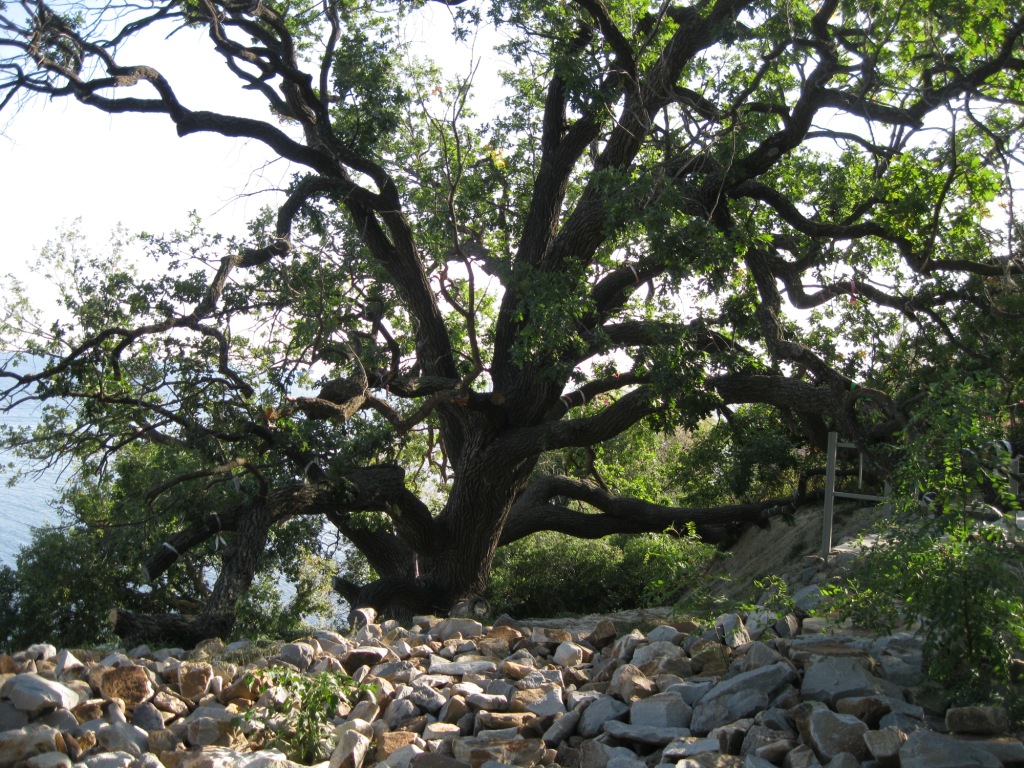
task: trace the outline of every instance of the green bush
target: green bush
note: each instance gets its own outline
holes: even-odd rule
[[[488,598],[494,610],[519,617],[544,617],[609,611],[672,604],[702,575],[715,552],[715,548],[702,543],[689,532],[681,536],[674,533],[613,536],[596,540],[583,540],[552,532],[540,532],[499,550],[492,569]]]
[[[836,588],[832,609],[861,625],[885,632],[902,625],[920,623],[928,675],[948,687],[954,698],[961,702],[1011,699],[1011,658],[1024,651],[1024,564],[1019,543],[1008,539],[1000,528],[981,526],[969,513],[984,492],[994,490],[1007,499],[1006,475],[999,463],[1007,457],[982,449],[1002,429],[991,399],[996,390],[986,378],[972,377],[964,381],[942,380],[931,385],[929,405],[908,429],[905,454],[895,474],[895,517],[879,531],[878,543],[855,566],[848,582]],[[934,492],[935,501],[926,510],[918,500],[920,491]]]
[[[327,759],[333,748],[333,721],[341,715],[339,705],[352,703],[363,692],[372,690],[372,686],[357,684],[345,673],[325,671],[312,675],[279,668],[271,668],[247,675],[247,683],[251,686],[258,684],[260,694],[271,688],[278,688],[279,695],[270,697],[271,703],[265,707],[253,707],[241,718],[256,730],[252,737],[259,745],[281,749],[291,759],[308,764]]]

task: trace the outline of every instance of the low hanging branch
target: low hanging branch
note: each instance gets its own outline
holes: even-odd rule
[[[694,524],[711,539],[715,528],[735,523],[765,525],[771,518],[794,513],[797,507],[814,499],[818,494],[807,494],[803,485],[792,496],[751,503],[708,508],[685,508],[662,505],[631,497],[618,496],[591,482],[566,477],[549,476],[537,479],[512,507],[500,541],[503,546],[542,530],[552,530],[580,538],[600,538],[613,534],[650,532],[670,529],[685,530],[690,523]],[[581,502],[595,509],[596,513],[583,512],[554,502],[555,498],[566,498]]]

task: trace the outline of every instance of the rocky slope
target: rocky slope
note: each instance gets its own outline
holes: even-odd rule
[[[297,765],[278,750],[265,749],[261,713],[280,708],[284,691],[253,684],[250,673],[273,665],[308,674],[342,669],[374,690],[334,712],[323,768],[360,768],[381,763],[394,768],[562,765],[584,768],[707,767],[943,768],[1024,766],[1024,744],[1008,732],[1006,712],[992,708],[947,709],[921,684],[919,644],[907,634],[881,638],[817,634],[819,624],[764,612],[724,615],[706,629],[692,624],[662,624],[646,632],[618,632],[610,620],[602,620],[585,636],[558,629],[500,623],[489,628],[472,619],[422,617],[408,630],[391,623],[366,625],[350,638],[325,630],[262,655],[247,643],[226,646],[214,639],[191,651],[142,647],[102,656],[39,645],[0,660],[0,768],[290,768]],[[252,709],[258,715],[247,722],[239,716]]]
[[[298,763],[270,745],[275,734],[288,744],[296,741],[280,712],[291,704],[286,690],[258,682],[269,667],[307,676],[341,670],[373,689],[324,716],[322,768],[553,766],[580,768],[728,767],[737,768],[915,768],[1024,767],[1024,746],[999,708],[949,708],[922,676],[920,644],[910,633],[878,638],[855,632],[823,634],[823,621],[762,611],[721,615],[711,626],[671,622],[667,609],[623,614],[519,623],[506,618],[489,627],[471,619],[419,617],[408,630],[393,623],[368,624],[352,635],[320,630],[301,641],[261,649],[245,641],[227,646],[213,639],[192,650],[138,648],[107,653],[61,650],[42,644],[0,659],[0,768],[294,768]],[[785,578],[800,607],[815,601],[816,585],[832,577],[857,555],[856,532],[870,522],[873,512],[848,510],[838,516],[837,545],[827,563],[815,554],[820,542],[820,510],[802,510],[790,526],[744,534],[725,563],[734,594],[748,595],[753,579],[774,573]]]

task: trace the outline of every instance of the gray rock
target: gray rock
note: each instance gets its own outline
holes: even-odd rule
[[[739,752],[741,756],[756,752],[765,746],[773,743],[791,740],[792,734],[785,731],[776,730],[762,725],[754,725],[745,732]],[[792,746],[786,749],[787,753]]]
[[[760,642],[755,642],[750,645],[745,654],[738,662],[738,669],[742,672],[756,669],[774,664],[782,660],[781,655],[775,650],[764,643]]]
[[[786,734],[788,738],[797,738],[797,733],[793,721],[786,711],[777,707],[771,707],[758,713],[755,717],[755,724],[764,726],[773,730],[782,732]]]
[[[453,637],[458,634],[465,638],[475,637],[483,634],[483,625],[479,622],[475,620],[467,618],[447,618],[439,624],[431,631],[431,635],[437,638],[443,642]]]
[[[13,703],[8,700],[2,700],[0,703],[0,732],[19,729],[27,726],[29,722],[29,718],[27,713],[16,708]]]
[[[796,612],[798,616],[809,616],[820,603],[822,598],[820,586],[812,584],[797,591],[793,596],[793,600]]]
[[[1024,766],[1024,743],[1019,739],[1011,737],[1002,737],[994,738],[988,737],[956,736],[956,741],[987,752],[997,758],[1005,765]]]
[[[316,651],[309,643],[301,642],[285,643],[280,649],[278,653],[278,658],[296,667],[301,671],[308,669],[315,659]]]
[[[944,735],[922,730],[911,734],[900,750],[899,757],[901,768],[1002,768],[1001,761],[988,752],[969,744]]]
[[[677,659],[681,657],[683,653],[682,649],[678,645],[666,640],[661,640],[638,646],[635,650],[631,659],[630,663],[638,667],[656,659],[667,658],[673,658]]]
[[[634,652],[637,647],[647,639],[643,635],[639,630],[634,629],[627,635],[620,637],[614,642],[605,655],[610,658],[618,659],[621,662],[625,662],[632,658]]]
[[[73,672],[84,668],[85,665],[72,654],[71,651],[65,649],[60,651],[55,658],[56,666],[54,673],[57,678],[60,678],[67,673]]]
[[[866,724],[852,715],[838,714],[826,709],[816,709],[810,714],[807,731],[808,742],[820,760],[825,763],[844,751],[853,754],[860,760],[867,758],[868,750],[863,737],[868,728]]]
[[[83,768],[130,768],[136,760],[136,756],[123,752],[104,752],[83,757],[75,766]]]
[[[515,683],[515,687],[519,689],[536,688],[551,684],[562,686],[563,682],[562,672],[558,669],[541,669],[531,671],[524,677]]]
[[[553,684],[545,684],[540,687],[514,691],[508,707],[510,711],[527,711],[542,717],[561,714],[567,711],[562,699],[563,690],[561,686]]]
[[[417,708],[422,711],[436,716],[440,711],[447,701],[443,695],[438,691],[426,686],[415,686],[406,698],[413,702]]]
[[[702,704],[720,697],[741,691],[755,690],[763,693],[769,698],[789,683],[797,679],[797,673],[788,662],[782,661],[772,665],[748,671],[725,680],[715,686],[699,700],[697,704]]]
[[[692,717],[692,709],[683,699],[679,693],[665,692],[634,702],[630,708],[629,722],[634,725],[663,728],[688,728]]]
[[[714,728],[754,714],[767,707],[770,697],[797,677],[795,670],[787,662],[781,661],[775,664],[742,673],[720,683],[705,694],[694,707],[690,728],[695,734],[704,735]]]
[[[79,703],[80,697],[77,692],[60,683],[43,678],[33,673],[15,675],[5,681],[0,689],[0,696],[10,699],[15,708],[27,713],[31,719],[47,709],[58,708],[71,709]]]
[[[581,736],[585,738],[592,738],[600,733],[605,722],[609,720],[624,720],[631,709],[622,702],[610,696],[602,696],[590,704],[583,713],[578,729]]]
[[[509,705],[509,700],[506,696],[494,694],[478,693],[473,693],[466,697],[466,702],[474,709],[496,712],[502,712],[507,710]]]
[[[863,736],[865,744],[871,755],[881,768],[899,768],[899,752],[906,739],[905,734],[898,729],[892,728],[886,728],[878,731],[867,731]]]
[[[662,760],[666,762],[674,762],[705,753],[719,752],[719,742],[717,738],[704,738],[690,737],[680,739],[671,743],[664,748]]]
[[[556,649],[551,659],[557,664],[565,668],[571,668],[579,666],[583,663],[584,653],[584,649],[575,643],[567,641],[560,644]]]
[[[131,724],[140,728],[145,731],[151,731],[162,730],[164,726],[164,719],[152,701],[144,701],[131,713]]]
[[[800,745],[787,754],[783,762],[783,768],[820,768],[821,765],[811,748],[806,745]]]
[[[750,642],[751,638],[747,631],[742,619],[738,614],[731,613],[727,614],[723,614],[716,618],[714,624],[722,641],[730,648],[735,648]]]
[[[854,658],[844,657],[818,657],[805,671],[800,693],[804,700],[822,701],[833,708],[838,700],[853,696],[885,695],[899,700],[903,699],[902,690],[892,683],[875,676]]]
[[[648,745],[659,746],[664,746],[678,739],[689,737],[691,733],[687,728],[677,727],[663,727],[627,724],[616,720],[609,720],[604,723],[604,732],[615,739]]]
[[[448,661],[438,655],[433,655],[430,660],[429,673],[446,675],[459,676],[475,674],[490,674],[497,670],[497,666],[494,662],[481,660],[473,661]]]
[[[744,622],[749,637],[753,640],[757,640],[770,628],[779,620],[779,616],[775,612],[763,610],[756,610],[748,613]]]
[[[756,690],[740,690],[705,701],[698,702],[694,709],[690,725],[691,731],[698,735],[706,735],[713,729],[753,715],[768,706],[769,698],[764,692]]]
[[[148,751],[148,734],[141,729],[124,722],[103,723],[95,731],[97,745],[104,750],[111,752],[123,752],[131,754],[135,757],[139,757]]]
[[[581,748],[579,768],[605,768],[614,762],[618,765],[620,761],[636,761],[636,755],[628,748],[611,746],[594,739],[584,741]]]
[[[953,733],[989,735],[996,735],[1008,732],[1009,723],[1006,710],[1002,707],[982,706],[967,706],[951,708],[946,712],[945,719],[946,727]]]
[[[666,641],[677,645],[683,639],[684,635],[672,626],[663,624],[655,627],[647,633],[647,640],[652,643],[660,641]]]
[[[896,728],[907,734],[914,732],[929,729],[923,718],[916,717],[903,712],[890,712],[881,718],[878,725],[879,729],[892,728]]]
[[[71,768],[72,764],[71,760],[66,754],[55,752],[37,755],[26,760],[24,763],[25,768]],[[148,755],[155,760],[156,756]],[[164,768],[162,764],[157,768]]]
[[[678,693],[688,705],[692,706],[717,685],[717,679],[701,679],[693,678],[678,684],[674,684],[667,688],[665,692]]]
[[[371,671],[372,676],[386,678],[396,684],[403,683],[410,683],[419,677],[422,673],[418,666],[412,662],[407,660],[401,661],[386,661],[374,667]]]
[[[57,655],[57,649],[53,645],[46,643],[40,643],[29,646],[24,652],[25,657],[38,661],[43,661],[48,660]]]
[[[371,745],[371,740],[354,729],[346,731],[341,734],[329,760],[329,768],[361,768]]]
[[[389,768],[409,768],[413,759],[425,750],[415,744],[409,744],[397,749],[388,756],[383,764],[389,766]]]
[[[833,757],[825,767],[826,768],[860,768],[861,762],[853,755],[849,753],[841,753]]]
[[[585,707],[580,707],[557,718],[549,727],[542,736],[543,740],[548,747],[554,748],[565,741],[576,732]]]
[[[421,714],[420,710],[413,702],[405,698],[393,700],[386,709],[382,717],[383,720],[390,729],[394,729],[403,723]]]
[[[920,684],[924,679],[923,661],[920,655],[912,662],[899,657],[884,655],[879,659],[884,677],[891,682],[902,687],[912,687]]]
[[[63,709],[55,709],[33,720],[33,725],[45,725],[63,731],[72,731],[77,727],[78,723],[77,719],[71,711]]]

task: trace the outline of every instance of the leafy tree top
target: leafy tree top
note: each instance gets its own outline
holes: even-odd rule
[[[498,30],[509,65],[503,107],[474,115],[474,78],[452,76],[407,52],[405,28],[420,15],[423,3],[181,1],[126,5],[24,1],[0,9],[0,106],[12,108],[27,94],[74,99],[105,112],[164,114],[181,136],[204,133],[251,138],[299,168],[283,203],[254,223],[244,244],[193,231],[146,242],[167,272],[145,279],[110,259],[64,258],[64,319],[45,329],[32,328],[24,306],[7,323],[4,337],[51,361],[39,375],[8,373],[7,400],[71,398],[73,409],[56,408],[33,449],[45,456],[61,450],[100,463],[130,441],[151,441],[195,456],[204,469],[166,482],[241,476],[239,504],[322,512],[370,556],[381,577],[436,587],[448,597],[479,590],[498,544],[550,526],[580,534],[649,528],[714,514],[618,498],[600,484],[533,473],[542,452],[602,444],[646,420],[668,429],[744,403],[773,405],[816,442],[832,426],[864,445],[899,427],[909,370],[984,357],[1005,342],[997,317],[1014,311],[1021,268],[1013,168],[1020,160],[1024,12],[1006,0],[967,4],[826,0],[820,4],[711,0],[692,2],[449,2],[453,36],[462,39],[483,26]],[[120,59],[119,48],[133,36],[183,27],[201,29],[240,87],[264,97],[265,117],[192,109],[160,70]],[[319,390],[315,397],[293,395],[301,382]],[[812,312],[811,322],[795,323],[791,309]]]

